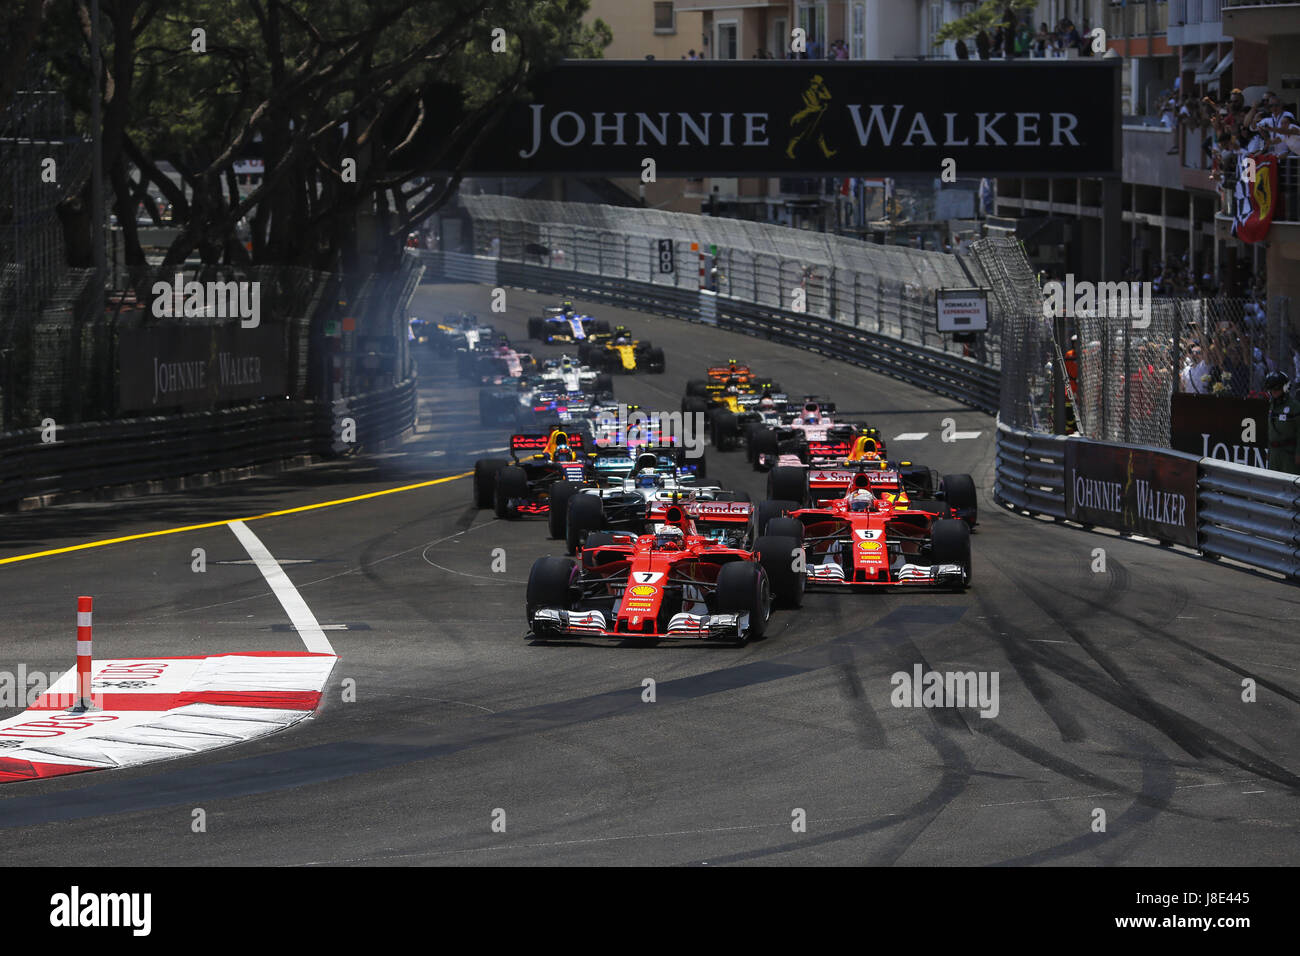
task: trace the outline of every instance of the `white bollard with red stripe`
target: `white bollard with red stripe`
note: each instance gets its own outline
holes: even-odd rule
[[[92,652],[92,616],[93,598],[89,596],[78,596],[77,628],[77,675],[76,679],[77,699],[72,711],[83,712],[93,709],[91,678]]]

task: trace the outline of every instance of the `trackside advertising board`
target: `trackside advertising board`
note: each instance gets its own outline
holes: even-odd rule
[[[1268,423],[1269,405],[1266,399],[1231,398],[1175,392],[1172,397],[1171,414],[1171,447],[1177,451],[1259,468],[1268,468]]]
[[[119,339],[119,404],[122,411],[143,412],[166,409],[207,410],[228,402],[281,396],[286,389],[286,352],[283,327],[266,323],[256,328],[242,328],[238,321],[222,325],[204,326],[161,325],[150,328],[122,330]]]
[[[550,174],[640,176],[645,159],[654,160],[656,176],[821,176],[896,175],[927,170],[938,176],[944,160],[953,159],[959,176],[1031,175],[1040,177],[1117,175],[1120,171],[1120,59],[1085,58],[1081,60],[941,61],[907,63],[896,61],[565,61],[537,80],[531,99],[511,107],[476,150],[467,173],[515,175]],[[408,146],[422,162],[438,154],[463,113],[460,98],[449,89],[437,93],[424,131]],[[400,150],[392,160],[399,165],[408,159]]]
[[[1196,494],[1198,456],[1072,439],[1065,443],[1065,516],[1071,520],[1194,547],[1197,543]]]

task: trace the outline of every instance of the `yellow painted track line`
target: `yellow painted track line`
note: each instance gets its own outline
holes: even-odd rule
[[[471,476],[473,471],[460,474],[355,496],[275,511],[253,516],[236,518],[111,538],[0,559],[1,565],[106,546],[124,542],[182,533],[227,525],[234,520],[246,522],[310,511],[433,486]]]

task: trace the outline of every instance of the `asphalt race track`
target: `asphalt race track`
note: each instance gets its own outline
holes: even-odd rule
[[[811,592],[801,612],[779,611],[765,640],[740,649],[686,643],[531,645],[524,639],[523,586],[534,558],[561,550],[541,521],[503,522],[472,508],[467,478],[247,523],[291,578],[340,657],[317,716],[280,735],[167,763],[0,786],[0,865],[616,864],[1281,865],[1294,861],[1300,765],[1300,590],[1273,578],[1133,541],[1007,513],[992,503],[993,419],[948,400],[835,361],[700,326],[590,306],[667,350],[667,374],[616,379],[618,399],[676,411],[687,379],[732,355],[779,379],[789,392],[819,392],[881,427],[893,455],[974,476],[982,497],[970,592]],[[76,595],[93,594],[98,658],[304,649],[280,604],[230,528],[219,526],[0,564],[0,670],[63,670],[72,664]],[[477,389],[457,382],[453,362],[424,362],[419,432],[398,451],[182,495],[4,516],[0,559],[157,530],[264,514],[464,473],[476,458],[503,448],[507,429],[477,427]],[[891,706],[891,673],[924,670],[997,672],[999,712]],[[509,316],[491,316],[486,286],[423,285],[412,308],[432,317],[468,308],[523,340],[525,317],[550,298],[511,290]],[[761,498],[766,485],[737,452],[709,453],[709,476]],[[944,418],[980,437],[941,442]],[[493,548],[505,548],[506,572],[491,571]],[[191,570],[193,548],[205,548],[207,571]],[[192,812],[206,811],[207,833],[191,832]],[[656,681],[656,702],[642,702],[644,679]],[[1105,548],[1106,572],[1093,572],[1095,548]],[[1243,680],[1255,681],[1257,700],[1243,702]],[[795,810],[806,811],[806,833],[791,828]],[[504,810],[506,832],[492,832],[495,811]]]

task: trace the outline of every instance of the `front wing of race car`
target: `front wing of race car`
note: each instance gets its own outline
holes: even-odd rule
[[[749,613],[699,614],[680,612],[672,616],[665,629],[661,629],[655,617],[647,617],[642,630],[616,629],[621,625],[614,614],[608,617],[600,610],[567,610],[555,608],[540,608],[532,613],[529,638],[539,640],[567,640],[587,638],[626,639],[630,638],[679,639],[740,641],[747,637],[750,629]]]
[[[807,584],[812,585],[837,585],[863,587],[922,586],[957,587],[964,582],[964,569],[958,564],[941,564],[927,565],[907,563],[892,568],[886,565],[876,568],[855,567],[847,571],[838,560],[831,559],[807,566]]]

